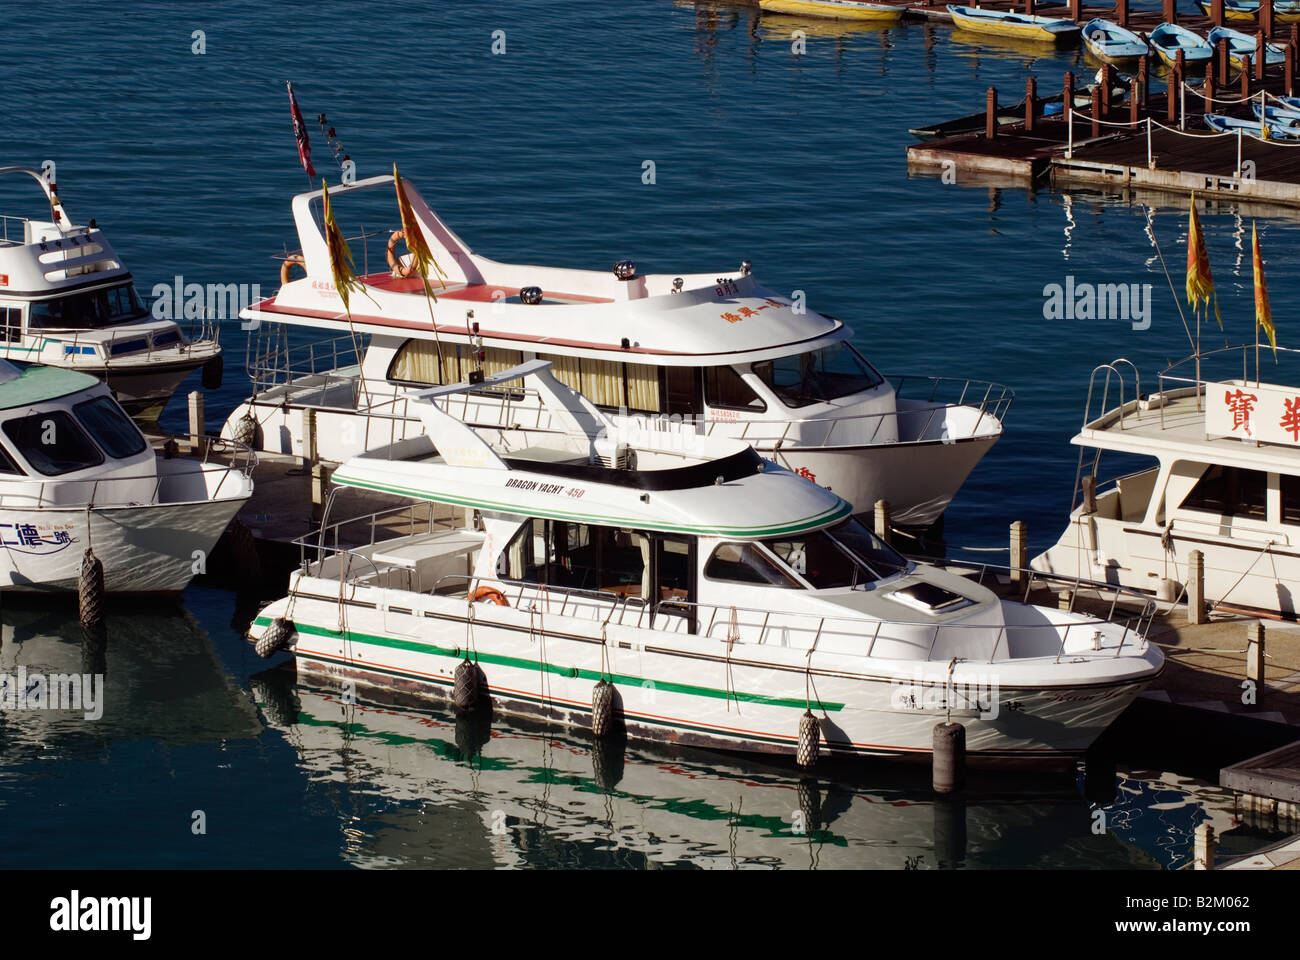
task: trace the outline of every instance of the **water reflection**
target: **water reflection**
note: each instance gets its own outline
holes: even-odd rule
[[[343,858],[364,867],[612,867],[657,868],[936,869],[1010,867],[1154,867],[1150,857],[1113,834],[1093,834],[1089,806],[1068,777],[1020,783],[1000,775],[954,800],[935,800],[925,770],[886,765],[860,768],[854,779],[801,778],[797,771],[757,759],[635,744],[594,745],[586,735],[497,717],[489,727],[402,703],[347,702],[338,692],[302,686],[282,670],[253,677],[253,690],[265,716],[295,750],[314,796],[332,805],[342,830]]]

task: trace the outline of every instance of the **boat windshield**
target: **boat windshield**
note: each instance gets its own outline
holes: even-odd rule
[[[148,318],[149,314],[131,283],[115,287],[32,302],[29,310],[28,329],[71,329],[102,328]]]
[[[854,518],[830,528],[796,537],[780,537],[762,541],[770,550],[815,589],[854,587],[887,578],[909,570],[909,562]]]
[[[56,476],[92,467],[102,463],[104,458],[99,450],[67,412],[55,410],[5,421],[3,430],[18,451],[34,469],[47,476]]]
[[[112,457],[122,459],[138,454],[146,448],[147,443],[141,432],[112,398],[108,396],[101,396],[78,404],[74,407],[78,420],[100,446]]]
[[[752,364],[753,371],[787,407],[795,408],[833,400],[872,389],[883,382],[883,378],[849,343],[841,341],[819,350],[803,354],[797,354]]]

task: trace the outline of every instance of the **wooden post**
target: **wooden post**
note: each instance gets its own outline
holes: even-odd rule
[[[1023,521],[1014,521],[1010,527],[1010,581],[1018,587],[1023,585],[1025,576],[1023,572],[1028,566],[1027,553],[1027,536],[1026,527]]]
[[[1166,22],[1173,24],[1177,24],[1177,19],[1176,0],[1163,0],[1162,7],[1162,19]]]
[[[892,534],[891,511],[888,501],[884,500],[877,500],[874,507],[874,526],[876,535],[887,544],[892,542]]]
[[[1132,127],[1136,128],[1139,120],[1139,80],[1135,77],[1130,80],[1130,123]]]
[[[1128,0],[1116,0],[1115,12],[1116,22],[1122,27],[1128,27]]]
[[[1265,34],[1262,30],[1257,33],[1256,40],[1256,53],[1254,58],[1255,76],[1255,80],[1262,80],[1264,76],[1264,71],[1266,64]]]
[[[1036,12],[1035,0],[1024,0],[1024,10],[1027,15],[1034,16]]]
[[[1243,59],[1241,74],[1241,99],[1248,100],[1251,96],[1252,56],[1246,55]]]
[[[1217,841],[1214,829],[1208,821],[1204,821],[1196,827],[1194,835],[1194,870],[1214,870]]]
[[[1288,43],[1285,48],[1284,84],[1285,94],[1293,97],[1295,64],[1295,54],[1296,46],[1292,43]]]
[[[1081,0],[1069,0],[1069,18],[1077,22],[1081,19]]]
[[[1072,126],[1072,111],[1074,92],[1074,75],[1070,70],[1064,73],[1063,92],[1063,119]]]
[[[1223,0],[1211,0],[1211,19],[1214,25],[1219,26],[1223,26],[1225,17],[1224,4]]]
[[[1036,94],[1036,78],[1030,75],[1026,80],[1026,92],[1025,101],[1026,105],[1025,130],[1028,134],[1034,130],[1038,109]]]
[[[997,93],[995,87],[989,87],[987,92],[986,105],[986,138],[990,140],[995,138],[997,134]]]
[[[1265,625],[1258,621],[1247,625],[1246,679],[1254,681],[1256,689],[1256,703],[1260,703],[1260,696],[1263,692],[1265,681]]]
[[[1180,89],[1182,78],[1182,73],[1181,69],[1184,62],[1183,50],[1179,49],[1174,66],[1167,78],[1167,123],[1172,126],[1176,123]]]
[[[1266,38],[1271,39],[1273,33],[1274,21],[1274,13],[1273,0],[1261,0],[1260,5],[1259,19],[1261,31]]]
[[[191,438],[193,449],[201,453],[205,450],[204,395],[199,391],[192,391],[188,396],[189,431]]]
[[[1194,549],[1189,555],[1188,564],[1187,603],[1189,624],[1198,625],[1206,622],[1204,582],[1204,561],[1203,552]]]
[[[1218,46],[1218,75],[1221,79],[1224,86],[1227,86],[1230,73],[1229,45],[1227,39],[1220,39]]]
[[[1137,76],[1140,87],[1141,104],[1144,109],[1147,107],[1149,94],[1150,64],[1150,54],[1143,54],[1138,63],[1138,72]]]
[[[1101,93],[1100,84],[1092,88],[1091,95],[1091,135],[1094,139],[1100,136],[1100,131]]]
[[[1215,90],[1215,69],[1214,58],[1212,57],[1206,62],[1205,81],[1203,89],[1204,97],[1201,101],[1202,109],[1202,113],[1206,113],[1213,112],[1213,105],[1210,98],[1214,96]]]
[[[1109,63],[1103,63],[1100,72],[1101,103],[1102,115],[1103,119],[1109,119],[1111,110],[1111,90],[1113,83],[1113,66]]]

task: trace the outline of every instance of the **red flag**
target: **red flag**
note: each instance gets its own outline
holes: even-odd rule
[[[310,159],[310,142],[305,124],[292,89],[291,83],[286,82],[290,101],[292,121],[300,159],[309,177],[314,177],[316,173]]]

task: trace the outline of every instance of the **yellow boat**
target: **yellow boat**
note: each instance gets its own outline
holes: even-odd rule
[[[759,0],[760,9],[768,12],[876,22],[897,22],[903,16],[904,8],[895,6],[851,0]]]
[[[954,25],[960,29],[1003,37],[1018,38],[1067,45],[1078,41],[1081,27],[1071,20],[1050,18],[964,6],[948,5],[947,9],[953,18]]]

